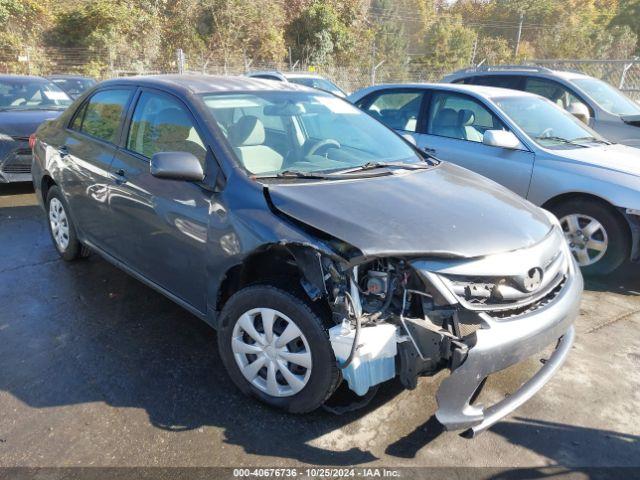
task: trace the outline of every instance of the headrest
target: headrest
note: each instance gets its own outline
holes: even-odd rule
[[[250,115],[245,115],[238,120],[237,122],[230,126],[228,138],[230,142],[234,147],[251,146],[262,145],[265,140],[265,132],[263,124],[256,116]]]
[[[473,111],[465,109],[461,109],[458,113],[458,122],[460,126],[468,126],[473,124],[475,120],[475,115]]]
[[[454,110],[450,108],[443,108],[437,115],[434,122],[437,126],[442,127],[458,127],[458,113]]]
[[[193,124],[191,120],[184,110],[174,107],[169,107],[159,112],[156,116],[157,120],[156,124],[158,129],[157,137],[160,142],[170,142],[183,141],[187,139]]]

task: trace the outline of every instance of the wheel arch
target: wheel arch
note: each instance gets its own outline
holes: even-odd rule
[[[40,191],[42,199],[43,205],[46,205],[46,202],[49,190],[52,186],[56,186],[58,184],[54,180],[49,173],[44,173],[40,181]]]
[[[623,213],[622,209],[617,207],[607,200],[597,195],[585,192],[567,192],[553,197],[544,202],[541,207],[550,211],[561,204],[571,200],[581,200],[579,199],[594,201],[599,203],[605,207],[617,218],[621,221],[624,226],[626,232],[630,243],[630,257],[635,258],[638,254],[638,245],[640,242],[640,230],[630,222],[629,218]]]
[[[241,262],[230,266],[222,276],[215,297],[215,303],[213,307],[216,319],[226,303],[233,294],[248,286],[258,284],[268,284],[287,289],[294,289],[305,293],[314,303],[319,305],[324,302],[316,302],[322,295],[324,285],[318,285],[318,273],[320,262],[314,263],[308,259],[318,258],[319,252],[310,246],[275,244],[268,244],[255,250],[243,258]]]

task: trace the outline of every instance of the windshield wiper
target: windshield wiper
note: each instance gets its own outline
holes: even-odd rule
[[[552,136],[539,136],[535,138],[538,140],[546,140],[555,141],[563,144],[581,147],[582,148],[587,148],[589,147],[585,145],[580,143],[576,143],[575,141],[569,140],[562,137]]]
[[[281,178],[293,178],[316,179],[327,179],[332,176],[313,172],[306,172],[295,170],[285,170],[278,173],[274,177]],[[259,177],[262,178],[270,178],[268,177]]]
[[[603,139],[599,139],[595,137],[591,136],[586,136],[588,137],[583,137],[577,138],[572,141],[576,142],[580,142],[582,141],[601,144],[608,145],[612,145],[612,142]]]
[[[368,162],[362,165],[333,173],[337,175],[349,174],[354,172],[358,172],[392,167],[393,168],[398,168],[412,170],[425,169],[430,168],[433,166],[425,162],[417,163],[393,162]]]

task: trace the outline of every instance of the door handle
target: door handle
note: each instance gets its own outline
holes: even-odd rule
[[[424,151],[429,154],[436,154],[436,149],[431,148],[427,147],[424,147]]]
[[[110,174],[111,178],[116,182],[114,183],[121,184],[126,183],[126,178],[125,171],[122,169],[118,169]]]

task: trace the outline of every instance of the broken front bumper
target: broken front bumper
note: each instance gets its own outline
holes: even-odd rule
[[[476,331],[476,342],[468,351],[466,359],[442,383],[437,393],[438,409],[435,417],[449,430],[467,429],[462,435],[473,436],[482,432],[517,408],[539,391],[565,361],[574,339],[573,320],[578,314],[583,282],[581,274],[572,261],[566,282],[554,301],[531,312],[509,319],[501,320],[484,315],[484,327]],[[552,344],[556,344],[555,351],[540,370],[516,392],[502,401],[488,408],[472,404],[474,396],[487,376],[507,368],[540,352]]]

